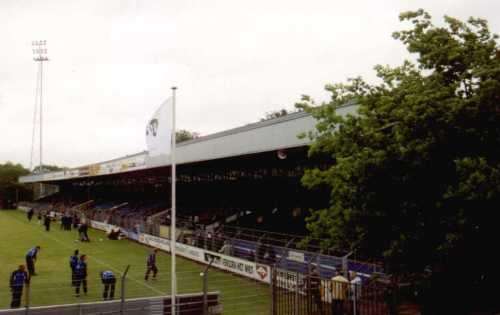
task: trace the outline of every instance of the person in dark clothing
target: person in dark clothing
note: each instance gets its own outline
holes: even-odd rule
[[[256,257],[255,252],[254,250],[250,250],[249,254],[248,255],[248,260],[254,262],[256,261]]]
[[[65,216],[65,214],[63,214],[60,219],[60,230],[64,230],[65,228],[66,221]]]
[[[308,305],[310,313],[313,313],[313,309],[316,308],[322,315],[323,311],[323,306],[321,296],[321,279],[316,267],[313,266],[310,274],[307,280],[307,284],[308,294],[310,301]]]
[[[12,295],[12,299],[10,307],[13,308],[19,308],[21,303],[21,299],[24,285],[29,285],[29,276],[25,269],[25,265],[20,265],[18,269],[13,272],[10,278],[9,284],[11,289]]]
[[[42,215],[41,211],[38,211],[37,220],[38,218],[38,224],[41,225],[42,223]]]
[[[78,226],[80,222],[80,221],[77,215],[75,214],[74,214],[72,222],[73,223],[73,227],[74,229],[78,228]]]
[[[156,255],[158,251],[158,249],[154,249],[147,259],[147,270],[145,276],[145,280],[147,281],[149,277],[150,272],[152,271],[153,273],[153,281],[154,279],[155,281],[158,270],[156,264]]]
[[[73,223],[73,217],[70,215],[68,215],[67,219],[67,223],[66,230],[71,231],[72,221]]]
[[[46,231],[50,231],[51,218],[50,218],[49,214],[46,214],[44,218],[44,223],[45,229]]]
[[[82,286],[83,287],[83,291],[86,295],[87,293],[87,274],[88,274],[87,270],[86,255],[81,255],[79,260],[75,268],[75,296],[78,297],[80,296],[80,287]]]
[[[103,285],[104,283],[103,299],[106,300],[108,299],[108,291],[109,293],[109,298],[111,301],[114,297],[115,286],[116,282],[116,278],[112,271],[104,271],[102,272],[101,273],[101,278]]]
[[[35,263],[37,259],[37,255],[41,248],[40,246],[35,246],[37,247],[32,248],[27,252],[26,257],[26,263],[30,277],[32,276],[36,276],[35,269]]]
[[[111,229],[109,233],[108,234],[108,239],[113,240],[118,240],[120,236],[120,232],[121,233],[119,228],[115,228],[117,229]]]
[[[90,242],[90,240],[88,236],[88,226],[86,222],[82,222],[80,225],[79,230],[80,240],[83,242]]]
[[[69,260],[69,264],[71,269],[71,280],[72,286],[76,286],[76,277],[75,270],[76,272],[76,267],[78,264],[79,260],[78,259],[79,251],[78,249],[74,251],[74,255],[70,256]]]
[[[90,242],[90,239],[88,235],[88,226],[87,222],[84,222],[83,235],[84,233],[85,239],[88,242]]]
[[[29,221],[31,221],[33,217],[34,213],[34,212],[33,208],[29,208],[31,209],[27,212],[27,217]]]

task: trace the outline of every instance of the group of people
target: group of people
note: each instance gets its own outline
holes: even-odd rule
[[[79,224],[79,218],[75,213],[72,217],[70,214],[66,213],[64,213],[61,217],[61,230],[65,230],[70,231],[73,225],[73,228],[77,228]]]
[[[305,284],[308,289],[308,295],[311,299],[312,303],[307,305],[310,307],[314,304],[321,315],[325,310],[323,309],[324,303],[327,299],[327,291],[329,291],[331,298],[331,315],[344,315],[347,307],[347,303],[351,303],[350,308],[354,307],[353,303],[358,303],[361,293],[362,278],[355,272],[351,271],[345,276],[340,266],[328,283],[322,284],[321,278],[316,267],[312,266],[311,272],[308,276]]]
[[[69,258],[69,264],[71,271],[71,284],[75,289],[75,296],[80,298],[80,288],[82,288],[85,295],[88,293],[87,279],[88,275],[87,256],[83,254],[79,256],[79,250],[75,250],[74,254]],[[102,296],[104,300],[113,299],[115,290],[116,278],[114,274],[111,270],[100,271],[100,277],[101,281],[104,286],[103,294]]]
[[[54,211],[48,212],[41,213],[43,212],[39,210],[38,215],[38,223],[42,225],[42,220],[46,231],[50,231],[50,228],[51,222],[54,218]],[[32,221],[34,214],[35,213],[33,208],[31,208],[27,213],[27,217],[29,221]]]
[[[19,265],[18,269],[13,271],[9,280],[9,286],[11,290],[12,296],[11,304],[11,308],[16,308],[20,307],[21,300],[24,286],[29,285],[31,277],[37,275],[35,271],[35,263],[37,259],[38,252],[40,251],[41,247],[38,245],[28,250],[25,257],[26,265]],[[25,270],[27,265],[28,271]]]
[[[60,219],[61,223],[60,229],[66,231],[71,231],[72,227],[78,231],[78,237],[81,242],[90,242],[90,239],[88,235],[88,224],[86,220],[81,218],[76,214],[72,215],[66,212],[62,214]],[[56,212],[53,210],[44,212],[38,210],[38,218],[39,224],[42,224],[42,220],[46,231],[50,231],[51,222],[56,220]],[[32,207],[27,213],[27,217],[29,221],[31,221],[35,213],[34,209]]]
[[[12,295],[11,308],[19,308],[21,304],[22,295],[24,287],[29,285],[31,281],[31,277],[38,275],[35,271],[35,264],[37,260],[37,256],[42,248],[38,245],[27,251],[26,258],[26,265],[20,265],[16,270],[12,272],[9,282]],[[71,285],[75,290],[75,297],[80,297],[81,288],[86,296],[88,292],[88,285],[87,281],[88,275],[88,270],[87,257],[84,253],[80,255],[78,248],[69,258],[69,266],[71,270]],[[115,274],[110,270],[102,270],[99,275],[104,287],[102,295],[103,300],[114,299],[116,280]],[[152,272],[152,280],[156,279],[158,271],[156,260],[158,249],[154,249],[147,257],[145,279],[147,282]]]
[[[26,255],[26,265],[19,265],[18,269],[13,271],[9,280],[9,285],[11,290],[12,296],[10,307],[13,308],[19,308],[21,304],[22,295],[24,287],[29,285],[32,277],[38,275],[35,271],[35,265],[37,258],[37,256],[41,248],[40,246],[35,246],[28,251]],[[80,288],[82,288],[85,295],[88,293],[87,279],[88,275],[87,256],[83,254],[79,256],[79,250],[75,250],[74,254],[70,256],[69,263],[71,271],[71,284],[75,289],[75,296],[80,297]],[[104,300],[113,299],[115,290],[116,278],[114,274],[111,270],[105,270],[100,272],[100,278],[104,288],[102,296]],[[153,275],[156,276],[156,271]]]

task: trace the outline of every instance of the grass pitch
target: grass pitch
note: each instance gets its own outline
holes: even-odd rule
[[[56,304],[67,304],[102,300],[102,286],[99,276],[100,271],[111,270],[119,277],[128,264],[130,266],[125,287],[126,298],[157,296],[170,294],[170,255],[162,252],[158,255],[157,264],[159,269],[158,280],[144,281],[147,254],[151,251],[148,247],[128,240],[114,241],[107,240],[104,232],[91,229],[89,235],[91,239],[90,243],[77,242],[77,231],[61,231],[59,223],[54,222],[51,226],[51,232],[46,232],[43,226],[38,224],[36,215],[30,223],[23,212],[12,210],[0,210],[0,309],[9,308],[11,295],[8,285],[10,274],[21,264],[25,264],[25,255],[28,250],[37,245],[42,246],[35,266],[38,276],[32,277],[30,300],[30,306],[38,306]],[[269,314],[270,306],[270,290],[268,286],[227,273],[213,269],[209,273],[209,291],[219,291],[224,314]],[[205,266],[177,257],[177,280],[179,293],[189,293],[200,292],[202,287],[202,279],[200,275]],[[71,284],[71,272],[69,266],[69,257],[75,249],[88,256],[88,295],[74,296],[74,290]],[[114,299],[120,298],[121,284],[118,280]]]

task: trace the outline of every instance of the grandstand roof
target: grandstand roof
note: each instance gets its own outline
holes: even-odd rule
[[[315,120],[310,114],[303,112],[297,112],[278,118],[255,123],[205,136],[177,144],[176,159],[176,164],[185,164],[258,153],[303,146],[307,146],[310,140],[306,138],[298,138],[299,134],[313,130],[315,125]],[[24,176],[18,180],[23,183],[48,182],[128,172],[167,166],[171,164],[170,158],[155,159],[148,156],[147,151],[143,151],[132,155],[62,171]],[[340,115],[353,114],[358,106],[351,104],[341,107],[337,110]]]

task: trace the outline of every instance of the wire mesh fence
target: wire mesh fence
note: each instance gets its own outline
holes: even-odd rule
[[[134,265],[129,268],[135,272],[128,274],[125,270],[120,273],[116,272],[117,280],[114,289],[107,289],[101,278],[95,271],[85,278],[86,286],[81,285],[78,297],[73,279],[56,279],[46,276],[41,272],[36,276],[31,277],[30,283],[23,286],[18,307],[14,307],[13,312],[3,312],[7,314],[55,314],[50,305],[58,305],[57,314],[113,314],[121,311],[121,314],[141,314],[147,310],[151,311],[146,314],[154,314],[153,309],[159,305],[158,296],[162,297],[162,312],[157,314],[168,314],[170,307],[171,282],[169,273],[165,273],[147,281],[137,277],[145,270],[145,266]],[[177,274],[178,290],[182,299],[176,302],[178,314],[220,314],[223,309],[223,314],[269,314],[271,298],[269,286],[227,273],[209,269],[201,265],[196,268],[180,270]],[[14,292],[1,289],[0,294],[0,310],[5,310],[11,306],[14,299]]]
[[[268,314],[277,301],[291,312],[304,309],[305,314],[313,309],[313,299],[309,298],[304,301],[305,291],[299,287],[307,287],[305,280],[312,268],[317,268],[319,278],[330,279],[337,270],[358,271],[361,276],[368,279],[377,267],[370,264],[361,264],[343,257],[332,256],[273,245],[273,235],[257,234],[263,232],[253,231],[251,237],[243,231],[221,229],[210,232],[206,230],[193,234],[177,235],[177,255],[188,259],[177,269],[178,293],[192,293],[206,291],[217,291],[225,314]],[[22,222],[52,245],[68,252],[78,244],[91,253],[91,269],[98,265],[100,269],[123,265],[123,256],[130,259],[132,273],[127,275],[124,281],[116,281],[114,299],[122,298],[126,299],[170,295],[170,275],[167,261],[163,261],[163,271],[158,279],[151,281],[144,281],[145,264],[139,261],[144,261],[145,255],[132,255],[132,251],[141,252],[145,250],[139,243],[160,249],[165,252],[170,252],[170,240],[166,237],[133,232],[119,227],[125,233],[124,237],[134,241],[142,248],[134,248],[134,242],[101,240],[118,227],[104,222],[89,220],[83,217],[94,230],[89,232],[92,243],[72,243],[75,231],[60,229],[50,233],[42,232],[38,224]],[[48,277],[42,273],[34,278],[30,286],[24,289],[22,306],[29,308],[51,304],[74,303],[79,304],[103,300],[103,286],[96,270],[86,278],[89,290],[86,294],[82,282],[80,296],[76,297],[76,291],[71,279],[61,279],[57,272]],[[11,292],[0,290],[0,308],[9,306],[7,301],[11,299]],[[273,265],[278,270],[283,270],[283,275],[276,278],[271,286],[271,269]],[[211,261],[217,272],[203,272],[206,264]],[[280,290],[282,296],[278,299],[271,298],[271,288]],[[201,274],[206,274],[207,283],[205,287]],[[295,288],[290,279],[290,275],[295,275]],[[114,268],[115,272],[121,276],[122,270]],[[322,298],[323,303],[331,304],[328,299]],[[282,244],[283,240],[279,239],[276,243]],[[130,255],[125,255],[130,250]]]
[[[351,279],[341,277],[329,279],[321,278],[318,273],[306,275],[277,268],[273,270],[272,285],[272,315],[279,315],[386,315],[390,313],[388,300],[390,296],[390,292],[387,286],[376,282],[356,282]]]
[[[117,301],[90,302],[84,303],[48,306],[6,310],[0,310],[0,314],[5,315],[19,315],[23,314],[40,315],[48,315],[52,314],[65,315],[72,315],[76,314],[83,315],[125,314],[130,315],[155,315],[172,314],[171,310],[170,297],[166,296],[162,297],[157,297],[128,299]],[[209,292],[207,295],[207,301],[206,306],[203,302],[203,293],[178,295],[176,301],[176,314],[183,315],[213,315],[222,314],[222,308],[218,299],[218,292]]]

